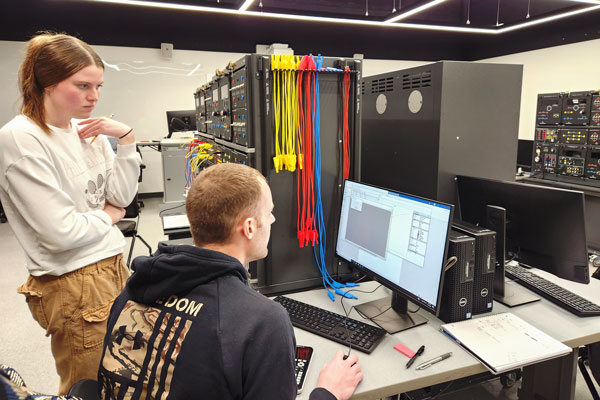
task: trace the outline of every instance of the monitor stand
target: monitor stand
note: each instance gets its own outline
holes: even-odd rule
[[[495,292],[493,299],[509,307],[512,307],[536,301],[540,300],[540,297],[535,296],[531,292],[515,282],[504,279],[504,290],[502,294]]]
[[[392,296],[385,297],[380,299],[358,305],[353,307],[359,312],[367,318],[384,329],[390,334],[398,332],[420,325],[427,323],[428,320],[415,312],[408,311],[408,303],[407,299],[400,296],[393,292]]]
[[[486,216],[486,228],[496,231],[496,265],[494,274],[494,300],[495,300],[509,307],[513,307],[519,305],[529,303],[541,299],[533,294],[526,289],[514,282],[505,280],[506,242],[506,224],[507,226],[506,210],[501,207],[493,205],[487,205]]]

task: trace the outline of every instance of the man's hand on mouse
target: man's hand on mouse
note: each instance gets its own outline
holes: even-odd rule
[[[332,360],[324,366],[319,375],[317,386],[326,389],[334,395],[339,400],[346,400],[351,397],[359,382],[362,380],[363,376],[360,366],[358,364],[358,358],[354,353],[347,357],[342,350],[338,350]]]

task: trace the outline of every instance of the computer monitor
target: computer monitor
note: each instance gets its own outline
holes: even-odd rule
[[[391,333],[412,327],[426,322],[425,318],[408,310],[408,300],[436,315],[439,311],[444,267],[454,206],[439,202],[346,179],[344,188],[336,247],[336,254],[364,274],[378,281],[392,291],[393,296],[373,302],[364,303],[354,308]]]
[[[196,110],[179,110],[177,111],[166,111],[166,114],[168,126],[168,134],[167,138],[171,137],[173,132],[184,131],[192,131],[196,130]]]
[[[524,171],[531,171],[533,152],[533,140],[529,140],[519,139],[518,141],[517,156],[517,169],[520,168]]]
[[[462,176],[457,176],[458,213],[463,220],[486,227],[486,214],[488,204],[506,209],[506,248],[509,259],[513,258],[524,264],[547,271],[561,278],[582,283],[589,283],[588,259],[586,241],[584,192],[535,185]]]

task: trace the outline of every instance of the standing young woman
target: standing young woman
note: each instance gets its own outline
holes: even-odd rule
[[[109,310],[114,298],[121,292],[129,273],[121,258],[126,240],[114,224],[124,216],[124,209],[132,200],[137,190],[140,160],[136,152],[134,132],[131,127],[107,117],[89,118],[98,100],[103,80],[103,62],[90,46],[79,39],[63,34],[43,33],[30,40],[19,73],[19,84],[22,96],[21,113],[0,129],[0,198],[12,229],[24,250],[30,276],[17,292],[24,294],[33,317],[51,337],[51,346],[60,380],[59,392],[64,395],[76,381],[85,378],[96,379]],[[105,135],[119,138],[118,152],[114,155]]]

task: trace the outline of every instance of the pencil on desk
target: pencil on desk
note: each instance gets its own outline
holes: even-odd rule
[[[93,142],[97,139],[98,135],[94,136],[94,137],[90,143],[90,144],[95,143]],[[113,118],[114,114],[112,114],[108,117],[111,119]]]

